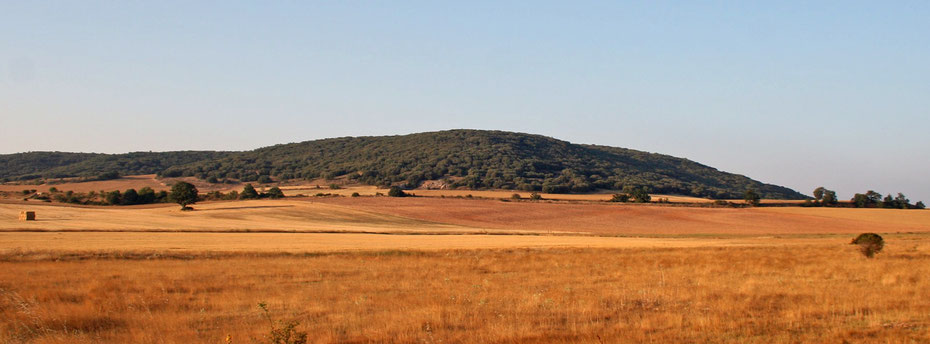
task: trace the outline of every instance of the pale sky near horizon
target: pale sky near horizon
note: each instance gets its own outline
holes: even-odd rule
[[[389,135],[460,128],[493,129],[541,134],[577,143],[617,146],[678,156],[806,193],[821,185],[837,190],[843,200],[871,188],[884,194],[903,192],[913,201],[930,201],[930,19],[929,1],[629,2],[401,1],[212,2],[10,1],[0,5],[0,154],[46,150],[118,153],[133,151],[200,150],[246,150],[274,144],[343,136]]]

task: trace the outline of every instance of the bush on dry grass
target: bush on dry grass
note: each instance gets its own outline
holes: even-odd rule
[[[865,256],[869,258],[873,258],[875,254],[879,253],[883,249],[884,245],[884,240],[880,235],[873,233],[863,233],[858,236],[852,240],[851,244],[859,245],[859,249],[861,253]]]

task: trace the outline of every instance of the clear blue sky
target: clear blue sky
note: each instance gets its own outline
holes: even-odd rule
[[[81,1],[7,1],[0,4],[0,153],[46,150],[100,152],[155,151],[192,149],[245,150],[273,144],[340,136],[399,134],[457,128],[497,129],[542,134],[575,142],[618,146],[675,155],[808,193],[819,184],[837,190],[844,199],[859,191],[904,192],[913,200],[930,200],[930,2],[822,1],[644,2],[358,1],[299,2]]]

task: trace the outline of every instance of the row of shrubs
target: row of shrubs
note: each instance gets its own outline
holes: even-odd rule
[[[53,186],[50,190],[51,196],[37,195],[35,189],[22,190],[23,195],[33,194],[33,199],[52,200],[64,203],[96,205],[131,205],[173,202],[166,191],[155,191],[148,186],[137,191],[131,188],[123,191],[76,193],[72,191],[61,192]],[[833,207],[840,206],[870,208],[925,209],[923,201],[913,204],[900,192],[896,198],[890,194],[882,198],[880,194],[871,190],[864,194],[856,194],[849,203],[842,204],[838,202],[834,191],[820,187],[814,191],[814,200],[806,200],[801,206],[828,206]],[[267,192],[258,192],[252,184],[246,184],[241,192],[233,191],[226,193],[215,191],[197,196],[197,200],[240,200],[270,198],[275,199],[286,197],[278,186],[270,188]],[[622,192],[613,195],[609,202],[627,202],[646,203],[651,202],[650,189],[646,187],[625,187]],[[759,205],[760,196],[752,190],[747,190],[745,198],[748,205]],[[392,186],[386,195],[392,197],[403,197],[412,196],[397,186]],[[533,200],[541,200],[539,193],[533,192],[529,198]],[[716,205],[732,205],[725,201],[718,201]],[[513,194],[511,198],[517,200],[521,199],[520,194]],[[658,203],[668,203],[668,199],[660,199]],[[336,185],[331,185],[329,189],[341,189]],[[351,197],[358,197],[359,193],[353,193]],[[330,195],[321,193],[316,196]]]
[[[823,187],[819,187],[813,191],[814,200],[806,200],[802,206],[811,207],[815,206],[838,207],[843,206],[861,208],[878,208],[901,209],[926,209],[925,205],[921,200],[912,205],[911,202],[904,194],[899,192],[896,197],[891,194],[883,197],[881,193],[869,190],[865,193],[856,193],[849,203],[840,203],[837,198],[835,191],[827,189]]]
[[[128,189],[122,192],[118,190],[109,192],[103,191],[92,191],[84,193],[69,191],[59,191],[53,187],[48,195],[35,194],[35,190],[23,190],[23,195],[33,194],[31,198],[42,200],[52,200],[63,203],[91,205],[131,205],[142,204],[165,203],[170,202],[169,195],[166,191],[156,191],[149,187],[145,187],[139,190],[132,189]]]
[[[69,191],[60,191],[53,186],[49,191],[49,195],[37,194],[35,189],[29,189],[21,191],[24,196],[32,195],[32,199],[47,200],[52,200],[63,203],[90,205],[132,205],[166,203],[175,202],[167,191],[156,191],[149,187],[144,187],[138,190],[132,188],[121,191],[92,191],[84,193]],[[267,198],[276,199],[286,197],[279,187],[272,187],[266,192],[259,192],[250,184],[246,184],[242,192],[232,191],[225,193],[218,191],[214,191],[203,194],[197,193],[197,200],[241,200]]]
[[[218,191],[213,191],[208,193],[201,197],[202,200],[238,200],[259,199],[266,198],[277,199],[285,197],[285,196],[281,189],[276,186],[271,188],[266,192],[262,191],[262,192],[257,191],[251,184],[246,184],[244,187],[242,192],[232,191],[225,193]]]

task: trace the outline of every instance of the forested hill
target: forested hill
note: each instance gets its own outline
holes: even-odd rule
[[[46,178],[87,177],[95,178],[102,175],[115,172],[119,175],[156,174],[172,166],[179,166],[201,161],[208,161],[222,158],[234,153],[226,152],[200,151],[179,151],[175,152],[137,152],[122,154],[79,153],[51,152],[32,152],[4,155],[0,155],[0,178],[7,180],[26,180]]]
[[[152,173],[167,177],[193,176],[212,181],[228,179],[264,182],[297,179],[333,178],[343,176],[371,185],[405,184],[411,188],[426,180],[444,180],[453,187],[534,190],[553,193],[588,192],[600,189],[620,190],[625,186],[649,186],[654,193],[678,194],[718,198],[741,198],[746,189],[753,189],[767,198],[800,199],[806,196],[788,188],[762,183],[743,176],[724,172],[686,159],[614,147],[574,144],[545,136],[496,131],[468,130],[452,130],[396,136],[335,138],[272,146],[244,152],[184,152],[104,154],[41,152],[0,155],[0,178],[15,179],[93,176],[115,171],[122,175]]]

